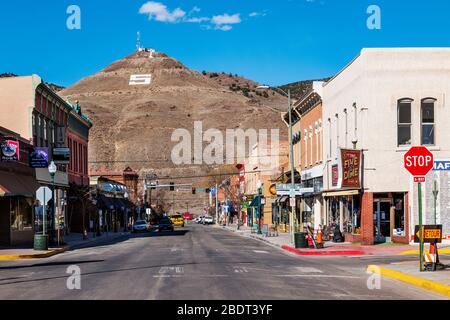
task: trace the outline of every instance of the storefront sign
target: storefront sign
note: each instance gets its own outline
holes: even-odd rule
[[[53,151],[53,161],[57,164],[69,164],[70,162],[70,149],[68,148],[54,148]]]
[[[4,140],[1,145],[1,160],[5,162],[15,162],[19,161],[20,155],[19,143],[18,141],[10,140]]]
[[[360,182],[361,164],[361,156],[362,154],[360,150],[351,150],[341,149],[341,153],[342,181],[341,187],[346,188],[360,188],[361,186]]]
[[[29,164],[31,168],[48,168],[49,164],[48,157],[48,148],[43,148],[35,147],[30,153],[30,155]]]
[[[332,165],[332,185],[333,187],[337,187],[339,182],[339,169],[338,165],[334,165],[333,167]]]
[[[437,160],[434,162],[434,166],[433,170],[436,171],[450,171],[450,160]]]

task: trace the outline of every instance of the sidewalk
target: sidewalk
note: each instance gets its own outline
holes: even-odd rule
[[[396,280],[424,289],[443,295],[450,298],[450,261],[441,259],[441,263],[449,267],[444,270],[440,270],[433,272],[420,272],[419,267],[419,261],[411,262],[412,261],[398,263],[394,263],[383,265],[370,265],[366,271],[379,274],[382,276]]]
[[[230,231],[238,233],[241,235],[263,241],[273,246],[276,246],[295,254],[305,256],[348,256],[371,255],[379,256],[394,255],[419,255],[418,249],[418,245],[386,244],[371,246],[363,246],[358,244],[348,243],[342,243],[324,242],[324,249],[297,249],[292,246],[289,234],[285,233],[281,233],[276,237],[268,237],[251,232],[251,228],[243,225],[238,231],[236,225],[223,227],[219,226],[218,227]],[[449,246],[441,246],[439,249],[441,254],[446,254],[450,253],[450,249]]]
[[[47,258],[69,250],[91,246],[99,243],[106,242],[106,243],[126,237],[131,233],[127,232],[122,232],[114,233],[110,232],[108,233],[104,233],[99,237],[93,237],[93,233],[89,233],[89,239],[83,240],[82,234],[73,233],[65,237],[66,245],[59,247],[52,247],[47,251],[37,251],[31,248],[27,249],[17,248],[0,249],[0,261],[6,261],[23,260]]]

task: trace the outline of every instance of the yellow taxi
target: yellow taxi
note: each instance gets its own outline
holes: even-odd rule
[[[183,227],[185,226],[185,221],[182,215],[180,214],[173,214],[175,215],[171,215],[170,218],[174,226]]]

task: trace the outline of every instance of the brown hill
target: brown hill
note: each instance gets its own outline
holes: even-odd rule
[[[193,135],[195,121],[203,121],[203,131],[212,128],[222,130],[239,128],[270,129],[278,128],[283,136],[288,132],[281,119],[280,113],[285,109],[286,99],[275,92],[260,92],[255,89],[258,84],[234,75],[224,74],[200,73],[189,69],[178,61],[161,53],[155,53],[151,59],[148,52],[137,52],[113,63],[98,73],[84,79],[59,93],[72,101],[79,100],[84,112],[93,120],[94,126],[91,131],[90,150],[90,166],[91,172],[110,170],[117,171],[129,166],[141,172],[154,172],[162,179],[168,179],[160,182],[192,183],[198,187],[208,187],[209,181],[200,177],[208,172],[212,172],[213,167],[202,165],[175,166],[171,160],[171,150],[177,144],[170,141],[174,129],[185,128]],[[151,85],[129,86],[130,76],[137,74],[152,74]],[[205,205],[203,197],[194,203],[201,208]],[[184,203],[187,196],[176,199]],[[220,173],[220,168],[215,168],[215,172]]]

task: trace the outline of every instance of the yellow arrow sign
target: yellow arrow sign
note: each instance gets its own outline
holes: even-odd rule
[[[416,235],[420,240],[420,228],[419,230],[416,234]],[[422,237],[424,234],[424,227],[422,227]]]

